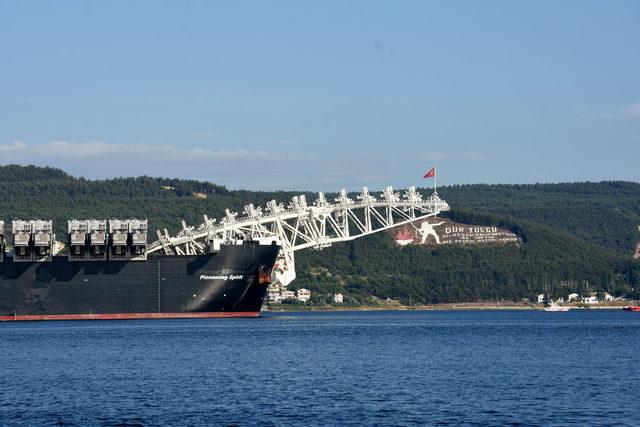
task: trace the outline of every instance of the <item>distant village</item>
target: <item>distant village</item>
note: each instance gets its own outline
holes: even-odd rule
[[[269,303],[280,303],[286,300],[293,301],[306,302],[311,298],[311,293],[309,290],[302,288],[294,292],[287,289],[279,283],[269,285],[267,296]],[[333,303],[344,303],[344,297],[342,293],[333,294]]]
[[[574,302],[591,305],[601,304],[599,303],[603,302],[607,302],[626,301],[625,297],[615,297],[610,294],[606,291],[602,296],[602,298],[598,298],[597,293],[593,292],[583,296],[577,293],[570,293],[566,299],[562,297],[555,300],[555,301],[550,298],[548,300],[546,294],[541,294],[537,295],[537,303],[541,304],[547,301],[551,302],[555,302],[559,304],[565,303]]]
[[[601,294],[599,299],[598,293],[593,292],[583,295],[576,293],[569,294],[567,298],[562,297],[554,300],[545,294],[538,294],[533,302],[540,304],[550,303],[554,302],[558,304],[569,303],[580,303],[588,305],[596,305],[605,302],[613,302],[626,301],[625,297],[615,297],[607,292]],[[269,286],[267,294],[268,303],[278,304],[286,301],[291,302],[299,302],[304,303],[308,302],[311,297],[311,292],[307,289],[301,288],[296,291],[288,290],[278,282]],[[344,295],[341,293],[336,293],[331,296],[334,303],[344,303]],[[387,298],[386,302],[393,301]]]

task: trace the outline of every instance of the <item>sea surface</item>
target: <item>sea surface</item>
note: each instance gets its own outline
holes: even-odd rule
[[[640,425],[640,314],[616,310],[579,310],[562,313],[527,311],[340,312],[326,313],[267,313],[258,319],[216,319],[0,323],[0,426],[75,425],[79,426],[188,425],[509,425]]]

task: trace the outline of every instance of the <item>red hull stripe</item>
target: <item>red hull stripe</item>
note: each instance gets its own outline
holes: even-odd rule
[[[53,320],[118,320],[141,319],[163,319],[186,318],[227,318],[250,317],[258,317],[260,312],[187,312],[185,313],[125,313],[103,314],[68,314],[24,315],[0,316],[0,321],[30,321]]]

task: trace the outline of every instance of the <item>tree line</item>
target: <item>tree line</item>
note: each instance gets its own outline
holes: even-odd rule
[[[414,304],[492,300],[521,300],[544,292],[556,297],[573,292],[609,292],[615,295],[639,296],[640,262],[631,257],[640,236],[640,184],[632,182],[611,181],[607,182],[516,185],[457,185],[438,188],[439,195],[451,205],[452,210],[444,215],[457,222],[508,228],[522,239],[522,245],[442,246],[397,246],[388,234],[382,233],[335,245],[322,251],[307,250],[296,254],[298,279],[291,284],[292,289],[303,287],[312,290],[316,302],[327,300],[329,294],[342,292],[352,304],[387,298]],[[0,165],[0,217],[9,225],[11,219],[53,219],[59,240],[64,240],[68,218],[148,218],[150,230],[167,228],[172,233],[181,228],[181,219],[197,226],[205,214],[212,218],[221,218],[226,208],[239,213],[246,204],[264,205],[272,199],[287,203],[293,195],[304,194],[311,203],[316,194],[278,191],[268,192],[229,190],[223,186],[202,181],[146,177],[93,180],[74,177],[61,170],[48,167]],[[431,190],[419,189],[425,197]],[[205,194],[207,198],[195,197],[195,193]],[[336,194],[327,194],[328,200]]]

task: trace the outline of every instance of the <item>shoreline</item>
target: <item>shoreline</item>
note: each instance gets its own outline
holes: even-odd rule
[[[266,304],[263,310],[271,312],[303,312],[307,311],[322,312],[355,311],[445,311],[449,310],[458,311],[502,311],[506,310],[515,311],[541,311],[546,307],[541,304],[527,304],[477,303],[444,303],[440,304],[412,306],[400,304],[368,305],[369,306],[306,306],[290,304]],[[620,310],[628,306],[637,305],[637,301],[625,301],[624,304],[601,304],[595,305],[579,304],[563,305],[563,307],[568,307],[572,310]]]

